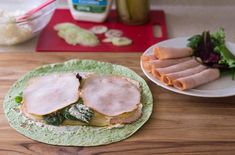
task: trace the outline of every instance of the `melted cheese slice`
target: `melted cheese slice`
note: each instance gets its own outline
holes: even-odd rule
[[[63,120],[65,121],[61,124],[64,125],[72,125],[70,126],[77,125],[85,125],[102,127],[107,126],[112,126],[118,124],[128,124],[134,122],[140,118],[142,114],[142,109],[143,105],[141,104],[139,104],[137,109],[133,110],[133,111],[116,116],[112,117],[110,116],[106,116],[95,111],[94,110],[94,115],[91,121],[87,124],[81,121],[77,120]],[[24,107],[21,107],[21,111],[28,117],[32,119],[40,122],[44,122],[43,120],[43,116],[39,115],[29,114],[26,112],[25,111]]]
[[[137,108],[140,103],[140,91],[136,84],[135,84],[131,82],[126,78],[115,76],[92,76],[87,78],[83,86],[81,93],[81,95],[83,99],[85,105],[89,107],[106,116],[116,116],[125,113],[130,112]]]
[[[23,92],[23,105],[25,109],[26,112],[30,114],[41,115],[45,115],[54,112],[67,106],[75,102],[79,99],[79,93],[78,89],[80,85],[79,81],[76,77],[76,74],[72,73],[68,73],[64,74],[55,74],[44,76],[34,78],[29,81],[26,87]]]

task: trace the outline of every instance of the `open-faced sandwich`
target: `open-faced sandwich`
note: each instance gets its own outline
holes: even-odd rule
[[[52,125],[78,125],[101,126],[110,126],[118,124],[129,124],[139,119],[142,112],[141,93],[140,86],[138,82],[122,76],[102,75],[91,74],[67,73],[54,74],[33,78],[29,80],[26,87],[24,88],[23,93],[21,109],[24,114],[30,118]]]
[[[85,146],[90,146],[107,144],[125,139],[135,132],[147,121],[151,114],[152,110],[152,95],[145,81],[134,72],[126,67],[107,63],[90,60],[72,60],[59,64],[51,64],[40,67],[30,72],[16,82],[5,97],[4,104],[4,111],[11,126],[24,135],[35,140],[51,144],[62,145]]]

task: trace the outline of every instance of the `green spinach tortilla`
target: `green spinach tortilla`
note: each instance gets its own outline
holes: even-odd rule
[[[126,139],[138,130],[149,118],[152,112],[153,102],[152,95],[148,86],[144,80],[138,75],[133,71],[127,68],[122,66],[104,62],[100,62],[92,60],[71,60],[63,63],[51,64],[42,66],[28,73],[21,78],[14,84],[5,97],[3,107],[4,105],[4,111],[7,118],[11,127],[12,127],[22,134],[34,140],[49,144],[57,145],[78,146],[94,146],[108,144]],[[110,128],[105,127],[83,126],[55,126],[49,125],[39,122],[34,121],[28,118],[22,114],[19,108],[20,107],[18,103],[16,103],[14,97],[22,92],[27,82],[30,78],[40,76],[47,75],[53,73],[64,73],[67,72],[93,72],[99,74],[108,74],[124,76],[130,78],[139,82],[142,88],[141,95],[141,101],[143,104],[142,115],[140,119],[133,123],[122,126],[124,127]]]

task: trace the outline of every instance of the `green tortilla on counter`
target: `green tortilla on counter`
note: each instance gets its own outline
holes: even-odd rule
[[[151,92],[146,82],[138,75],[133,71],[127,68],[122,66],[104,62],[100,62],[92,60],[71,60],[63,63],[51,64],[42,66],[28,73],[16,82],[11,88],[5,97],[4,102],[4,111],[7,118],[9,122],[11,127],[12,127],[22,134],[34,140],[49,144],[57,145],[72,146],[93,146],[109,144],[115,142],[123,140],[127,138],[133,134],[148,120],[152,112],[153,105],[153,101]],[[106,74],[118,75],[130,78],[140,83],[142,91],[141,92],[141,103],[143,104],[142,115],[136,122],[129,124],[124,125],[121,127],[115,127],[111,128],[107,127],[81,126],[82,125],[72,126],[54,126],[32,120],[27,117],[21,113],[20,109],[20,105],[15,101],[15,97],[19,95],[23,90],[28,80],[34,77],[46,75],[54,73],[67,73],[70,72],[93,72],[99,74]]]

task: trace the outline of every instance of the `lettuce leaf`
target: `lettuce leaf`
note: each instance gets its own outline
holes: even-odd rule
[[[235,57],[229,50],[226,46],[225,43],[225,33],[223,28],[219,28],[217,32],[211,33],[209,31],[205,31],[200,35],[196,35],[188,39],[189,43],[186,45],[194,50],[194,54],[195,56],[200,58],[205,65],[212,67],[218,68],[222,70],[225,69],[235,68]]]

